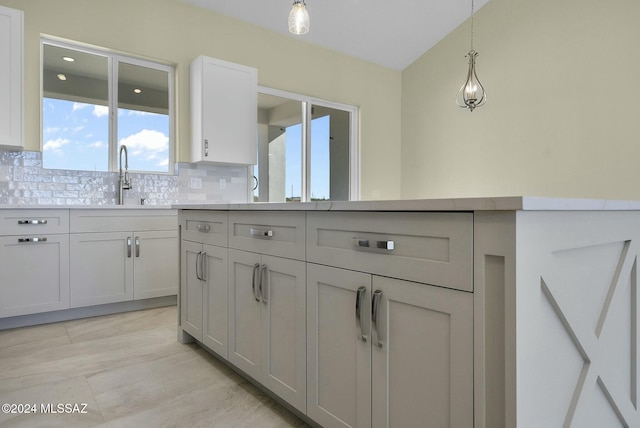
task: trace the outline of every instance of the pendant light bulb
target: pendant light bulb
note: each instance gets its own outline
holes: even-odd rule
[[[484,105],[486,103],[487,97],[484,88],[477,77],[475,69],[475,61],[478,54],[476,51],[472,50],[466,55],[469,59],[469,67],[466,82],[461,87],[458,93],[456,101],[458,105],[463,108],[468,108],[471,112],[477,107]]]
[[[309,15],[307,10],[306,5],[304,0],[294,0],[292,8],[289,15],[288,21],[289,31],[293,34],[299,35],[308,33],[310,28],[310,24]]]

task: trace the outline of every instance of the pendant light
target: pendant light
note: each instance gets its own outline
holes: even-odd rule
[[[458,107],[467,108],[472,112],[477,107],[484,105],[487,99],[487,93],[477,77],[475,67],[475,63],[478,53],[474,50],[473,46],[474,10],[474,0],[471,0],[471,46],[470,50],[466,56],[469,58],[469,65],[466,82],[462,86],[458,92],[456,100]]]
[[[309,15],[307,10],[305,0],[294,0],[292,8],[289,15],[288,21],[289,31],[293,34],[299,35],[308,33],[310,28],[310,24]]]

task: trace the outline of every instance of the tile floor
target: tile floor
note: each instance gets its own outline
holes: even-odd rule
[[[176,307],[166,307],[4,331],[0,331],[0,404],[36,404],[37,413],[22,415],[0,412],[0,426],[4,428],[15,427],[162,427],[303,427],[307,425],[195,344],[183,345],[176,341]],[[86,413],[42,413],[42,405],[86,404]]]

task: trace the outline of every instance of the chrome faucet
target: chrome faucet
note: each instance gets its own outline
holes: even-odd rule
[[[123,190],[131,190],[131,183],[128,171],[128,156],[127,147],[121,144],[119,154],[119,179],[118,181],[119,185],[118,204],[123,206],[124,202],[124,197]],[[125,169],[123,174],[122,165],[122,156],[123,150],[125,155]]]

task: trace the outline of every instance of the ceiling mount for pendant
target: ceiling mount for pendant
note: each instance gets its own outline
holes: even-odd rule
[[[299,35],[308,33],[310,28],[309,14],[307,10],[305,0],[294,0],[292,8],[289,15],[288,21],[289,31],[293,34]]]
[[[471,0],[471,48],[467,55],[469,59],[469,64],[467,76],[467,79],[458,92],[456,100],[458,106],[469,109],[471,112],[477,107],[484,105],[487,99],[487,95],[476,74],[476,58],[479,54],[474,49],[473,45],[474,13],[474,0]]]

